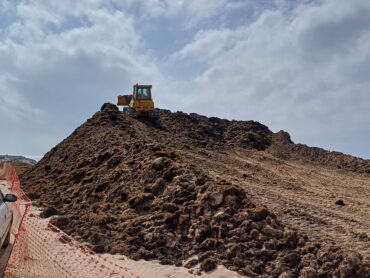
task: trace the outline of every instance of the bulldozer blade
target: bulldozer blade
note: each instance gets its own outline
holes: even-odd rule
[[[127,95],[122,95],[118,96],[118,101],[117,105],[122,106],[128,106],[130,104],[132,97],[133,96]]]

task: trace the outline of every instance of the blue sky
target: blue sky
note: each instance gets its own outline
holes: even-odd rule
[[[153,83],[156,104],[162,108],[235,119],[260,121],[275,131],[283,129],[290,133],[294,141],[370,158],[370,1],[366,0],[294,0],[62,0],[0,0],[0,124],[3,134],[0,141],[0,153],[41,156],[69,134],[108,101],[115,102],[118,94],[130,92],[134,83]]]

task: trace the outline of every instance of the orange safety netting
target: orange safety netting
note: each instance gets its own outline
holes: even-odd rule
[[[20,187],[20,182],[18,176],[14,167],[9,163],[4,163],[2,171],[6,179],[8,186],[9,191],[18,196],[17,202],[12,203],[13,210],[13,214],[12,227],[11,231],[14,236],[14,240],[13,247],[17,243],[17,248],[12,248],[17,252],[13,252],[8,262],[8,266],[12,265],[16,265],[20,262],[24,260],[27,255],[28,248],[27,247],[28,241],[27,243],[28,238],[27,231],[24,226],[23,223],[25,216],[27,215],[30,208],[30,202],[29,198],[25,195],[23,191]]]
[[[14,167],[9,163],[5,163],[2,170],[5,175],[10,191],[18,196],[17,202],[13,203],[13,220],[12,233],[15,239],[13,244],[13,248],[5,272],[5,277],[79,277],[83,278],[94,277],[139,277],[126,268],[116,264],[114,261],[106,259],[96,254],[91,250],[57,228],[35,214],[32,210],[30,201],[21,188],[19,180]]]

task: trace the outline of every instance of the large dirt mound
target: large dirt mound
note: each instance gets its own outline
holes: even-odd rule
[[[327,167],[335,168],[358,173],[370,175],[370,160],[366,160],[348,155],[339,152],[329,151],[316,147],[312,147],[302,144],[295,144],[291,141],[290,136],[287,132],[281,131],[273,135],[272,144],[268,151],[277,157],[285,159],[296,160],[316,165],[323,165]]]
[[[210,150],[215,148],[240,147],[259,150],[267,148],[271,144],[272,134],[265,126],[255,122],[234,122],[192,115],[162,111],[160,121],[156,123],[145,120],[131,119],[119,112],[115,105],[105,104],[102,109],[64,141],[50,151],[33,169],[22,176],[23,184],[32,199],[45,208],[43,216],[57,215],[51,221],[67,232],[90,243],[97,252],[121,253],[135,259],[159,259],[162,263],[191,266],[200,262],[202,270],[208,271],[221,263],[230,269],[251,277],[264,275],[268,277],[326,277],[335,275],[345,277],[369,277],[369,270],[363,265],[361,256],[355,252],[346,252],[335,246],[325,246],[318,242],[313,242],[299,232],[285,228],[271,211],[265,207],[254,203],[249,194],[237,185],[225,180],[213,178],[186,158],[179,155],[178,148],[191,150],[195,145]]]

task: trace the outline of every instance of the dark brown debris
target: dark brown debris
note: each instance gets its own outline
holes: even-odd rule
[[[255,203],[249,194],[235,183],[212,177],[180,152],[186,152],[190,155],[201,150],[206,154],[213,151],[224,152],[231,148],[244,148],[254,150],[262,150],[271,147],[273,134],[267,127],[256,122],[231,121],[180,112],[172,113],[162,109],[159,121],[130,118],[118,111],[116,105],[104,104],[101,110],[48,153],[37,165],[22,176],[23,186],[36,204],[46,208],[43,212],[44,217],[55,215],[50,222],[72,236],[77,236],[90,243],[95,252],[102,253],[123,254],[133,259],[158,260],[163,264],[184,265],[191,268],[199,263],[203,271],[211,271],[220,265],[244,275],[253,277],[369,277],[369,270],[358,253],[345,251],[339,248],[312,241],[298,231],[286,228],[267,207]],[[294,144],[285,134],[277,141],[286,145]],[[198,259],[187,261],[195,255]]]

